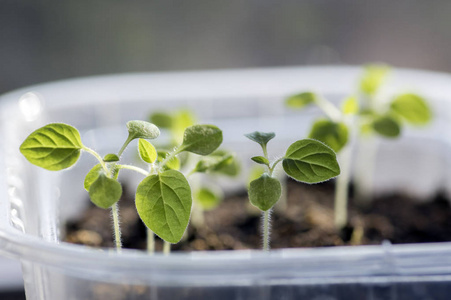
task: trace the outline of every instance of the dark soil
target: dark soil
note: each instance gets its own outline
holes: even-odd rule
[[[333,181],[315,185],[302,184],[289,180],[287,184],[287,195],[286,206],[282,200],[274,207],[272,217],[271,248],[313,247],[366,244],[380,244],[384,239],[394,243],[417,243],[451,241],[451,209],[448,200],[439,194],[429,201],[420,203],[415,199],[396,194],[374,199],[370,207],[364,208],[354,205],[352,196],[349,205],[349,225],[341,231],[335,230],[333,222]],[[254,249],[261,248],[261,213],[248,202],[247,194],[244,190],[242,193],[228,196],[216,209],[204,213],[205,226],[193,226],[196,222],[192,220],[184,237],[180,243],[173,245],[172,250],[209,250]],[[91,205],[82,219],[69,222],[66,227],[66,241],[97,247],[113,247],[110,212]],[[119,200],[123,246],[127,248],[145,249],[146,229],[137,216],[133,198],[129,196]],[[162,245],[161,240],[157,240],[156,249],[161,251]]]

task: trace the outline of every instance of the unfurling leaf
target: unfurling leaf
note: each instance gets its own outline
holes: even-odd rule
[[[340,174],[340,169],[337,161],[335,152],[330,148],[324,144],[318,141],[309,139],[305,139],[297,141],[291,145],[289,147],[283,160],[283,167],[287,175],[296,180],[307,183],[316,183],[324,181],[334,177]]]
[[[163,166],[163,169],[168,169],[179,170],[181,165],[181,163],[178,157],[174,156],[174,157],[166,162],[165,166]],[[158,162],[162,162],[169,154],[168,152],[164,151],[157,151],[157,158]]]
[[[359,111],[359,105],[356,97],[352,96],[345,99],[342,105],[342,112],[347,115],[354,115],[358,113]]]
[[[119,161],[119,157],[115,154],[106,154],[103,159],[104,162],[114,162]]]
[[[253,141],[258,143],[259,144],[263,147],[266,147],[266,145],[269,141],[275,137],[275,133],[273,132],[266,133],[262,132],[254,131],[256,132],[248,133],[250,134],[245,134],[245,138],[246,137]]]
[[[392,111],[400,116],[408,122],[414,125],[422,125],[426,124],[431,121],[432,117],[432,113],[425,99],[417,95],[413,94],[404,94],[398,96],[392,101],[391,106]]]
[[[271,177],[265,173],[260,177],[250,183],[249,192],[249,199],[252,204],[257,207],[262,211],[266,211],[273,207],[276,202],[280,199],[281,193],[281,185],[278,179]]]
[[[383,65],[369,65],[365,67],[365,71],[361,79],[360,84],[360,90],[364,93],[368,95],[372,96],[376,94],[380,87],[384,82],[390,70],[389,66]]]
[[[347,144],[348,140],[348,128],[344,123],[340,122],[334,122],[327,119],[321,119],[316,121],[313,125],[308,137],[312,139],[318,140],[324,143],[330,147],[336,152],[338,152]]]
[[[149,139],[153,139],[157,138],[160,134],[158,127],[151,123],[145,121],[137,120],[132,120],[134,121],[130,121],[126,124],[129,134],[129,140],[130,138],[134,139],[138,138]]]
[[[144,162],[150,163],[154,163],[157,158],[157,152],[154,146],[148,141],[144,139],[139,139],[138,148],[139,154],[141,158]]]
[[[195,126],[188,127],[185,131],[182,145],[180,147],[180,151],[186,151],[201,155],[207,155],[211,153],[217,149],[221,144],[223,140],[222,131],[217,127],[213,125],[193,125]]]
[[[314,102],[315,102],[316,96],[314,93],[310,92],[305,92],[299,94],[293,95],[287,98],[285,102],[285,103],[288,107],[295,108],[302,108]]]
[[[195,192],[195,196],[194,197],[197,203],[199,203],[203,210],[209,210],[213,209],[218,206],[218,205],[222,200],[223,196],[220,192],[212,190],[212,189],[204,187],[201,188]]]
[[[375,118],[372,123],[372,128],[379,134],[385,137],[391,138],[395,138],[399,136],[401,131],[401,128],[399,122],[393,117],[389,115],[384,115],[386,116],[380,116]]]
[[[83,147],[78,130],[69,125],[61,123],[51,123],[35,131],[29,135],[20,147],[20,152],[33,164],[48,170],[55,171],[67,168],[75,164],[79,158],[81,150]]]
[[[177,243],[182,237],[188,224],[192,206],[191,189],[186,179],[182,173],[174,170],[169,170],[162,173],[146,177],[138,186],[136,194],[136,205],[138,213],[143,222],[157,235],[166,241],[172,243]]]
[[[90,185],[89,190],[89,195],[92,202],[98,207],[106,209],[110,207],[116,203],[120,198],[122,194],[122,189],[121,185],[117,180],[107,177],[104,172],[100,172],[96,180]]]
[[[270,163],[268,159],[262,156],[257,156],[250,158],[255,162],[259,164],[268,165],[269,167],[269,163]]]

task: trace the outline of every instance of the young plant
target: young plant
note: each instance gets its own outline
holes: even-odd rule
[[[311,184],[325,181],[337,176],[340,174],[340,168],[337,161],[335,153],[332,149],[321,142],[311,139],[298,140],[289,146],[284,156],[271,162],[267,150],[267,143],[275,137],[275,133],[256,132],[258,131],[244,135],[249,139],[257,143],[261,146],[263,152],[263,156],[255,156],[251,158],[255,163],[265,166],[266,172],[250,183],[248,194],[250,202],[263,212],[263,250],[269,251],[270,215],[271,209],[281,197],[281,183],[273,174],[278,164],[282,162],[283,168],[286,174],[290,177],[298,181]]]
[[[327,118],[319,118],[313,123],[308,137],[324,142],[340,155],[342,174],[337,180],[337,186],[335,192],[335,225],[339,230],[347,224],[347,212],[348,188],[351,172],[351,158],[356,135],[365,136],[377,135],[387,138],[397,138],[400,134],[403,120],[412,125],[422,125],[428,123],[431,118],[431,113],[425,100],[416,94],[403,94],[396,96],[388,103],[379,100],[376,96],[387,75],[389,70],[387,66],[377,65],[366,66],[365,72],[359,84],[360,97],[351,96],[345,99],[340,109],[322,97],[311,92],[305,92],[291,96],[286,99],[286,106],[295,109],[303,108],[308,105],[315,104],[324,112]],[[366,175],[371,174],[374,161],[375,148],[367,152],[372,152],[371,158],[365,160]],[[361,185],[357,184],[355,189],[359,190]],[[357,196],[358,199],[364,196]],[[366,176],[357,176],[361,178]]]
[[[148,140],[157,138],[160,134],[158,127],[151,123],[143,121],[129,121],[127,125],[129,136],[117,154],[107,154],[103,158],[95,151],[83,145],[79,131],[70,125],[59,123],[53,123],[36,130],[27,137],[20,147],[21,153],[32,163],[47,170],[56,171],[68,168],[75,164],[78,160],[82,150],[94,156],[100,162],[92,168],[85,177],[84,186],[88,192],[91,200],[96,206],[106,209],[111,208],[114,222],[114,235],[116,247],[119,251],[121,247],[121,237],[119,223],[118,202],[122,194],[122,188],[117,179],[120,171],[124,169],[132,170],[142,174],[146,177],[139,183],[135,198],[137,213],[146,226],[165,241],[165,249],[169,251],[169,243],[176,243],[181,239],[189,221],[192,203],[191,188],[185,176],[177,170],[176,156],[183,152],[189,152],[201,155],[208,155],[217,149],[222,142],[222,131],[214,125],[195,125],[187,128],[184,133],[183,141],[170,152],[158,152]],[[139,139],[139,154],[144,161],[150,164],[150,172],[134,166],[119,163],[121,155],[133,139]]]

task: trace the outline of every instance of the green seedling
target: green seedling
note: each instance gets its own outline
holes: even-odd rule
[[[165,250],[169,251],[169,243],[177,243],[182,237],[190,220],[192,202],[191,189],[185,175],[178,171],[177,155],[186,152],[194,153],[202,156],[209,155],[217,149],[222,142],[222,131],[214,125],[194,125],[185,129],[183,141],[170,152],[160,152],[148,141],[157,138],[160,134],[158,127],[151,123],[143,121],[129,121],[127,125],[129,136],[117,154],[108,154],[103,158],[96,152],[83,144],[78,130],[69,125],[61,123],[53,123],[36,130],[27,137],[20,147],[21,153],[32,163],[47,170],[54,171],[62,170],[72,166],[78,161],[82,150],[94,156],[99,162],[86,175],[84,185],[89,194],[91,201],[98,207],[112,210],[116,248],[120,251],[121,247],[118,207],[117,203],[122,196],[122,188],[118,180],[119,172],[123,169],[133,170],[142,174],[146,177],[138,184],[135,199],[138,215],[147,227],[165,241]],[[133,139],[139,139],[138,146],[140,156],[144,162],[149,164],[149,171],[130,165],[119,163],[123,152]]]
[[[286,151],[285,155],[281,158],[271,161],[268,156],[267,143],[275,137],[275,133],[254,132],[244,135],[261,146],[263,152],[263,156],[255,156],[250,158],[256,163],[265,167],[266,172],[250,183],[248,192],[250,202],[262,211],[263,215],[263,250],[269,251],[269,238],[270,226],[269,221],[271,209],[281,197],[281,184],[279,180],[273,176],[275,170],[279,163],[282,163],[283,169],[288,176],[298,181],[311,184],[325,181],[337,176],[340,174],[340,168],[337,161],[335,153],[332,149],[323,143],[316,140],[310,139],[299,140],[290,145]]]
[[[308,137],[324,142],[340,155],[342,174],[337,180],[337,186],[335,192],[335,224],[338,229],[343,228],[347,222],[348,187],[351,173],[351,160],[352,150],[356,135],[365,136],[377,135],[386,138],[395,138],[400,136],[403,122],[414,125],[425,125],[431,120],[431,113],[426,101],[420,96],[413,94],[403,94],[396,96],[388,103],[383,103],[376,97],[389,71],[388,66],[378,65],[370,65],[365,68],[365,72],[361,79],[359,87],[359,97],[351,96],[344,100],[340,108],[319,95],[311,92],[305,92],[291,96],[286,99],[286,105],[291,108],[299,109],[315,103],[325,114],[327,118],[318,118],[311,127]],[[365,160],[365,167],[368,171],[368,166],[373,162],[374,158]]]

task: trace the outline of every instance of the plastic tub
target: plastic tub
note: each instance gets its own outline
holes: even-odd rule
[[[285,96],[306,89],[315,90],[336,101],[353,92],[361,69],[353,67],[312,67],[251,70],[147,74],[132,74],[86,78],[33,86],[7,94],[0,98],[0,131],[2,139],[0,166],[0,252],[7,257],[19,259],[22,263],[27,299],[293,299],[448,299],[451,292],[451,243],[371,246],[277,250],[266,253],[259,251],[173,253],[168,257],[157,254],[150,256],[140,251],[126,250],[119,254],[107,249],[101,251],[59,242],[60,230],[64,221],[84,208],[82,182],[85,171],[95,162],[86,156],[70,171],[53,173],[32,166],[20,155],[18,148],[22,140],[33,130],[49,122],[59,121],[71,124],[80,129],[84,143],[105,153],[107,140],[116,149],[126,136],[125,122],[132,119],[145,119],[151,110],[188,107],[196,111],[202,121],[214,123],[224,130],[224,145],[230,149],[240,149],[240,155],[248,157],[257,150],[241,136],[255,130],[276,132],[279,142],[271,145],[271,152],[278,153],[291,142],[306,136],[308,122],[319,112],[312,108],[301,114],[286,110],[281,102]],[[425,196],[440,189],[448,192],[450,163],[449,118],[451,99],[451,75],[418,71],[400,70],[393,73],[388,91],[411,90],[426,96],[434,106],[435,122],[426,130],[406,131],[400,140],[384,143],[379,154],[375,177],[375,185],[378,192],[399,189]],[[232,189],[237,183],[225,182]]]

